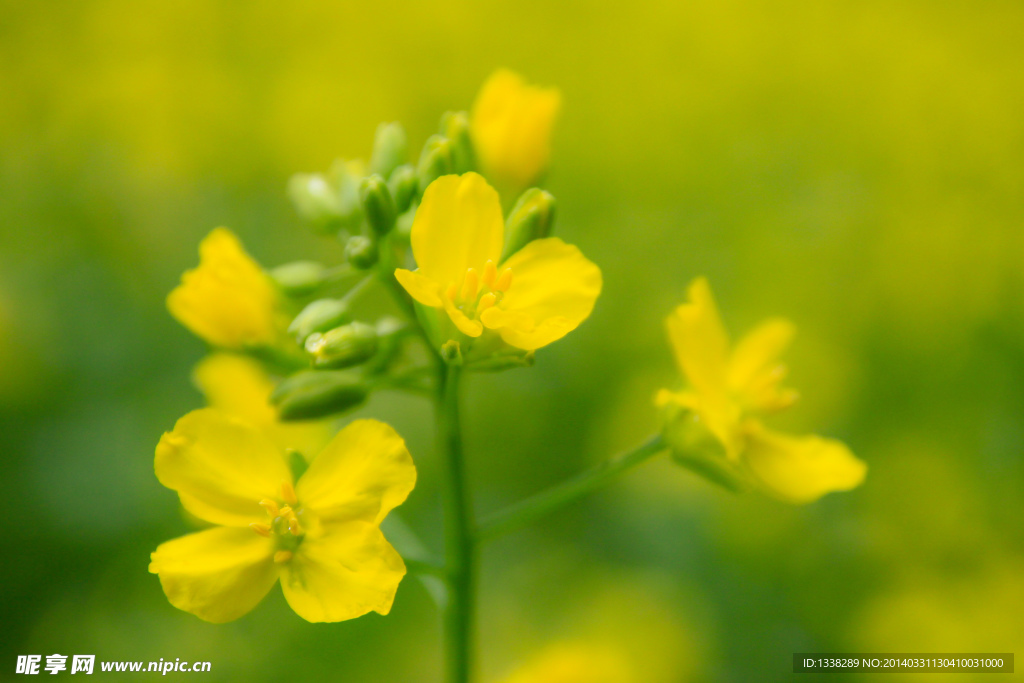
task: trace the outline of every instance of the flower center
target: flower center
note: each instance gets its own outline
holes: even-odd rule
[[[485,310],[500,303],[511,285],[513,276],[511,268],[505,268],[499,273],[495,262],[488,259],[481,274],[474,268],[468,268],[461,282],[452,282],[448,287],[445,294],[455,307],[471,319],[476,319]]]
[[[290,482],[284,481],[281,486],[280,501],[268,498],[259,501],[259,505],[265,509],[269,518],[269,523],[253,523],[249,525],[252,530],[261,536],[274,538],[278,549],[274,555],[274,561],[280,564],[288,562],[301,542],[305,532],[300,522],[300,518],[304,511],[298,504],[294,489]]]

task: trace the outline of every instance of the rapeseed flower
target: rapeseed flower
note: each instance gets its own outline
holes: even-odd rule
[[[601,271],[576,248],[557,238],[535,239],[502,261],[505,227],[498,194],[479,174],[469,173],[460,176],[452,175],[439,177],[426,190],[411,227],[411,246],[418,270],[396,269],[395,277],[414,299],[424,306],[443,311],[461,334],[478,339],[488,330],[495,331],[507,345],[530,352],[558,340],[582,323],[591,312],[602,287]]]
[[[472,107],[470,128],[475,150],[484,172],[501,185],[520,190],[535,182],[545,172],[550,159],[552,130],[561,105],[561,94],[556,88],[543,88],[527,84],[519,74],[506,69],[498,69],[485,81]]]
[[[569,641],[551,645],[535,659],[513,673],[503,683],[639,683],[640,679],[630,665],[626,657],[613,648],[575,641]]]
[[[694,431],[708,434],[722,457],[716,464],[743,479],[749,479],[776,496],[793,503],[810,503],[828,492],[850,490],[863,482],[867,467],[841,442],[814,436],[790,436],[769,431],[754,415],[776,412],[791,405],[799,397],[795,391],[781,386],[788,369],[778,360],[796,332],[791,322],[783,319],[768,319],[732,347],[719,315],[707,279],[699,278],[689,287],[689,302],[678,307],[667,319],[667,326],[676,361],[689,386],[683,391],[660,390],[655,403],[667,409],[666,435],[683,460],[693,458]]]
[[[167,296],[167,306],[173,316],[195,334],[215,347],[233,350],[280,345],[289,322],[281,296],[271,279],[245,250],[236,236],[227,228],[217,228],[199,243],[200,263],[198,267],[183,274],[181,284]]]
[[[287,422],[280,420],[277,409],[270,403],[270,397],[276,385],[259,361],[242,355],[226,353],[213,353],[198,363],[193,372],[193,380],[205,397],[208,405],[230,416],[240,419],[264,434],[280,449],[293,449],[309,460],[319,453],[332,436],[331,420],[293,421]]]
[[[405,444],[392,427],[374,420],[359,420],[340,430],[300,477],[294,477],[282,450],[255,427],[208,407],[187,414],[162,438],[156,449],[155,468],[160,483],[178,492],[182,505],[195,516],[219,526],[161,544],[152,555],[149,571],[157,574],[171,604],[214,624],[232,621],[253,609],[280,578],[285,598],[294,611],[310,622],[332,622],[355,618],[373,610],[387,615],[406,569],[403,560],[384,537],[378,525],[392,509],[403,502],[415,485],[416,471]]]

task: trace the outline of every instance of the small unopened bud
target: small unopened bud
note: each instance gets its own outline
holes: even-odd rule
[[[282,265],[270,271],[270,276],[284,293],[290,296],[305,296],[317,290],[325,281],[327,270],[322,264],[310,261],[297,261]]]
[[[340,227],[342,212],[339,198],[336,188],[332,187],[323,175],[318,174],[295,174],[290,178],[288,186],[288,193],[301,217],[308,221],[317,229],[324,232],[329,232],[335,227]]]
[[[391,174],[388,180],[388,186],[395,204],[396,209],[399,214],[405,213],[411,205],[416,193],[418,183],[415,169],[412,165],[406,164],[395,169]]]
[[[462,365],[463,360],[460,343],[456,340],[449,340],[442,345],[439,353],[446,364],[458,366]]]
[[[363,179],[360,189],[360,198],[367,221],[375,233],[380,236],[386,235],[394,226],[397,215],[396,207],[387,184],[382,176],[375,174]]]
[[[350,367],[362,363],[370,358],[376,353],[378,346],[378,337],[374,326],[360,322],[355,322],[321,333],[315,333],[306,338],[305,349],[312,356],[315,367],[334,368]]]
[[[400,165],[406,162],[408,154],[406,133],[400,123],[381,123],[377,128],[374,146],[369,167],[370,173],[375,173],[387,178]]]
[[[441,135],[433,135],[425,142],[417,168],[417,173],[419,192],[422,194],[432,181],[441,176],[452,173],[454,169],[453,153],[451,141]]]
[[[374,241],[367,237],[362,235],[354,235],[347,240],[345,247],[345,255],[349,264],[360,270],[365,270],[371,268],[376,264],[378,257],[378,250]]]
[[[549,236],[553,229],[556,205],[554,197],[546,191],[536,188],[530,188],[522,194],[509,214],[506,223],[506,234],[508,238],[502,258],[503,261],[521,249],[531,241]]]
[[[292,334],[301,345],[311,335],[318,332],[322,332],[346,323],[350,319],[348,305],[340,299],[321,299],[309,303],[295,318],[287,330]]]
[[[473,146],[470,134],[470,126],[468,114],[463,111],[458,112],[446,112],[441,119],[441,134],[451,141],[452,149],[453,173],[462,174],[474,170],[475,164]]]
[[[351,371],[334,371],[306,370],[295,374],[281,382],[271,396],[271,402],[277,405],[281,420],[297,420],[314,419],[341,412],[355,407],[364,401],[368,393],[368,388],[359,374]]]

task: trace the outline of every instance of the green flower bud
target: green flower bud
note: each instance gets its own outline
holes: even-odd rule
[[[418,182],[415,169],[411,164],[405,164],[395,169],[391,174],[388,180],[388,187],[392,196],[398,213],[403,214],[409,209],[415,196]]]
[[[348,239],[345,246],[345,255],[348,262],[354,267],[360,270],[365,270],[374,266],[378,259],[378,250],[375,242],[366,236],[360,235],[355,235]]]
[[[509,214],[506,223],[507,242],[502,257],[502,261],[518,251],[531,241],[549,236],[553,228],[555,216],[555,198],[549,193],[538,188],[530,188],[522,194]]]
[[[462,365],[463,360],[460,343],[456,340],[449,340],[441,346],[440,354],[445,363],[456,366]]]
[[[387,178],[400,165],[406,162],[408,156],[407,139],[404,129],[399,122],[393,123],[381,123],[376,130],[375,143],[369,166],[370,173],[375,173]]]
[[[421,195],[433,180],[443,175],[451,174],[454,169],[453,151],[451,142],[445,137],[438,135],[432,135],[426,142],[421,153],[417,168],[418,188]]]
[[[450,140],[452,145],[453,171],[458,174],[462,174],[474,170],[475,166],[475,161],[472,141],[470,135],[470,124],[468,114],[463,111],[458,112],[446,112],[441,119],[441,134]]]
[[[280,418],[285,421],[315,419],[354,408],[364,401],[370,391],[359,373],[350,371],[328,371],[306,370],[297,373],[281,382],[271,396],[271,400],[278,408]]]
[[[375,174],[363,179],[360,189],[360,198],[367,221],[377,236],[386,235],[393,227],[398,213],[387,184],[380,175]]]
[[[301,345],[311,335],[318,332],[322,332],[346,323],[350,318],[348,305],[340,299],[320,299],[310,303],[295,317],[288,329],[289,333],[293,334]]]
[[[310,261],[298,261],[285,264],[271,270],[269,274],[278,286],[285,294],[296,297],[310,294],[318,289],[325,281],[328,271],[326,267],[319,263]]]
[[[322,174],[295,174],[290,178],[288,186],[288,194],[301,217],[311,223],[314,227],[323,232],[329,232],[336,227],[340,227],[342,213],[341,204],[336,189],[331,186]]]
[[[322,368],[343,368],[360,364],[374,356],[378,348],[378,337],[374,326],[360,322],[355,322],[331,329],[326,332],[312,334],[305,340],[305,349],[313,358],[314,367]]]

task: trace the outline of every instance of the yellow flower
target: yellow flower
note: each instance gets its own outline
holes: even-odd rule
[[[536,181],[546,169],[550,158],[550,142],[553,126],[561,105],[560,92],[555,88],[542,88],[526,84],[520,75],[506,69],[499,69],[490,76],[482,87],[472,108],[471,121],[471,132],[476,153],[485,172],[502,184],[521,189]]]
[[[613,648],[604,646],[600,647],[582,642],[570,641],[549,646],[541,655],[506,679],[504,683],[637,683],[640,679],[632,669],[623,655]]]
[[[849,490],[863,482],[867,467],[841,442],[810,436],[795,437],[771,432],[750,415],[778,411],[791,405],[797,398],[796,392],[780,386],[788,371],[778,358],[789,344],[795,332],[793,325],[784,319],[771,319],[761,324],[732,347],[717,310],[708,282],[700,277],[689,288],[689,302],[678,307],[666,321],[677,364],[690,385],[685,391],[660,390],[656,398],[658,406],[671,406],[681,410],[693,423],[706,429],[720,444],[729,463],[738,466],[769,492],[793,503],[812,502],[828,492]]]
[[[308,459],[312,459],[330,439],[332,431],[330,420],[283,422],[279,419],[277,410],[270,403],[269,398],[275,386],[273,381],[258,361],[244,356],[226,353],[215,353],[204,358],[195,368],[193,375],[194,381],[204,395],[209,406],[245,422],[264,434],[280,449],[294,449]]]
[[[167,306],[172,315],[195,334],[212,345],[228,349],[275,345],[281,342],[288,323],[278,291],[269,277],[252,257],[248,255],[235,235],[226,228],[216,228],[199,244],[200,266],[184,273],[181,284],[168,295]]]
[[[443,176],[430,184],[416,213],[411,231],[412,251],[419,269],[415,271],[396,269],[396,278],[415,300],[427,307],[443,309],[460,332],[476,339],[487,329],[496,331],[507,345],[531,351],[558,340],[588,318],[602,287],[600,269],[582,255],[579,249],[556,238],[536,239],[501,262],[505,226],[497,192],[476,172],[459,176]]]
[[[391,509],[402,503],[415,485],[416,471],[403,440],[386,424],[369,419],[352,422],[332,439],[296,482],[280,448],[252,426],[210,408],[190,412],[162,437],[156,449],[155,468],[160,483],[178,492],[183,506],[193,515],[220,526],[162,543],[152,555],[149,571],[158,574],[165,594],[174,606],[217,624],[233,620],[252,610],[280,578],[286,602],[302,617],[310,622],[332,622],[355,618],[373,610],[387,615],[405,570],[404,562],[380,531],[379,525]]]

